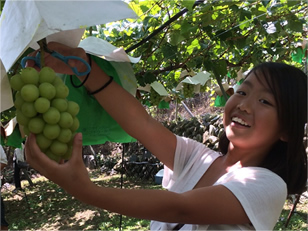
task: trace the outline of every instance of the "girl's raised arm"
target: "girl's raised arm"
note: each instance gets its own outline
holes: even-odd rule
[[[139,101],[113,80],[108,86],[94,95],[94,96],[100,104],[119,124],[127,133],[141,142],[144,146],[167,166],[171,169],[173,169],[173,160],[175,151],[176,141],[175,135],[168,130],[164,126],[149,115]],[[111,79],[92,59],[92,65],[90,74],[84,85],[89,92],[94,92],[106,84]],[[57,59],[47,54],[45,55],[45,65],[54,69],[57,73],[72,74],[71,67],[76,67],[79,72],[84,72],[85,66],[80,62],[72,60],[69,61],[70,68],[64,63]],[[65,56],[77,56],[89,62],[89,57],[82,48],[73,48],[54,42],[52,42],[47,45],[50,50],[56,51]],[[81,76],[79,80],[83,81],[86,76]],[[34,65],[29,60],[28,65]]]
[[[139,141],[152,153],[171,169],[173,168],[173,159],[175,151],[176,141],[175,135],[168,130],[164,126],[149,115],[139,101],[114,81],[112,81],[108,86],[94,95],[94,96],[101,105],[119,124],[127,133]],[[110,77],[106,75],[96,63],[92,61],[92,70],[88,79],[85,83],[86,88],[91,92],[95,91],[109,81]]]

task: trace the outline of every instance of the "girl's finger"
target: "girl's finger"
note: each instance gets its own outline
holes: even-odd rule
[[[75,162],[83,161],[82,160],[82,133],[77,133],[74,138],[74,140],[72,154],[71,160]]]
[[[42,174],[44,175],[48,172],[49,172],[51,168],[54,168],[59,164],[52,160],[48,157],[42,152],[41,151],[36,142],[36,138],[34,134],[31,133],[28,137],[25,146],[25,153],[27,161],[31,166]]]

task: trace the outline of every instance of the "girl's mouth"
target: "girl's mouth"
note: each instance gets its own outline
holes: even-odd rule
[[[233,117],[232,116],[231,121],[242,126],[249,127],[251,126],[245,122],[245,121],[238,117]]]

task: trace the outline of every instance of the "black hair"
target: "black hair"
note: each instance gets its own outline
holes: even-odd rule
[[[307,122],[307,75],[298,68],[282,63],[265,62],[255,67],[247,74],[253,73],[258,79],[262,75],[273,93],[277,104],[278,121],[282,129],[282,134],[286,135],[286,141],[278,140],[273,146],[259,167],[263,167],[272,171],[278,175],[286,182],[288,190],[288,194],[300,194],[306,189],[307,179],[307,154],[305,150],[304,139],[304,133],[305,125]],[[229,142],[225,133],[220,137],[219,148],[222,154],[227,154]]]

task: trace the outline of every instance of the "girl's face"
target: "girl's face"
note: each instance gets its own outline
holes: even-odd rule
[[[235,147],[247,149],[260,150],[268,151],[275,142],[280,139],[280,129],[278,121],[277,108],[274,96],[270,89],[266,83],[263,76],[257,78],[254,73],[251,73],[240,86],[236,92],[229,99],[226,104],[223,121],[227,138],[229,139],[231,144]]]

